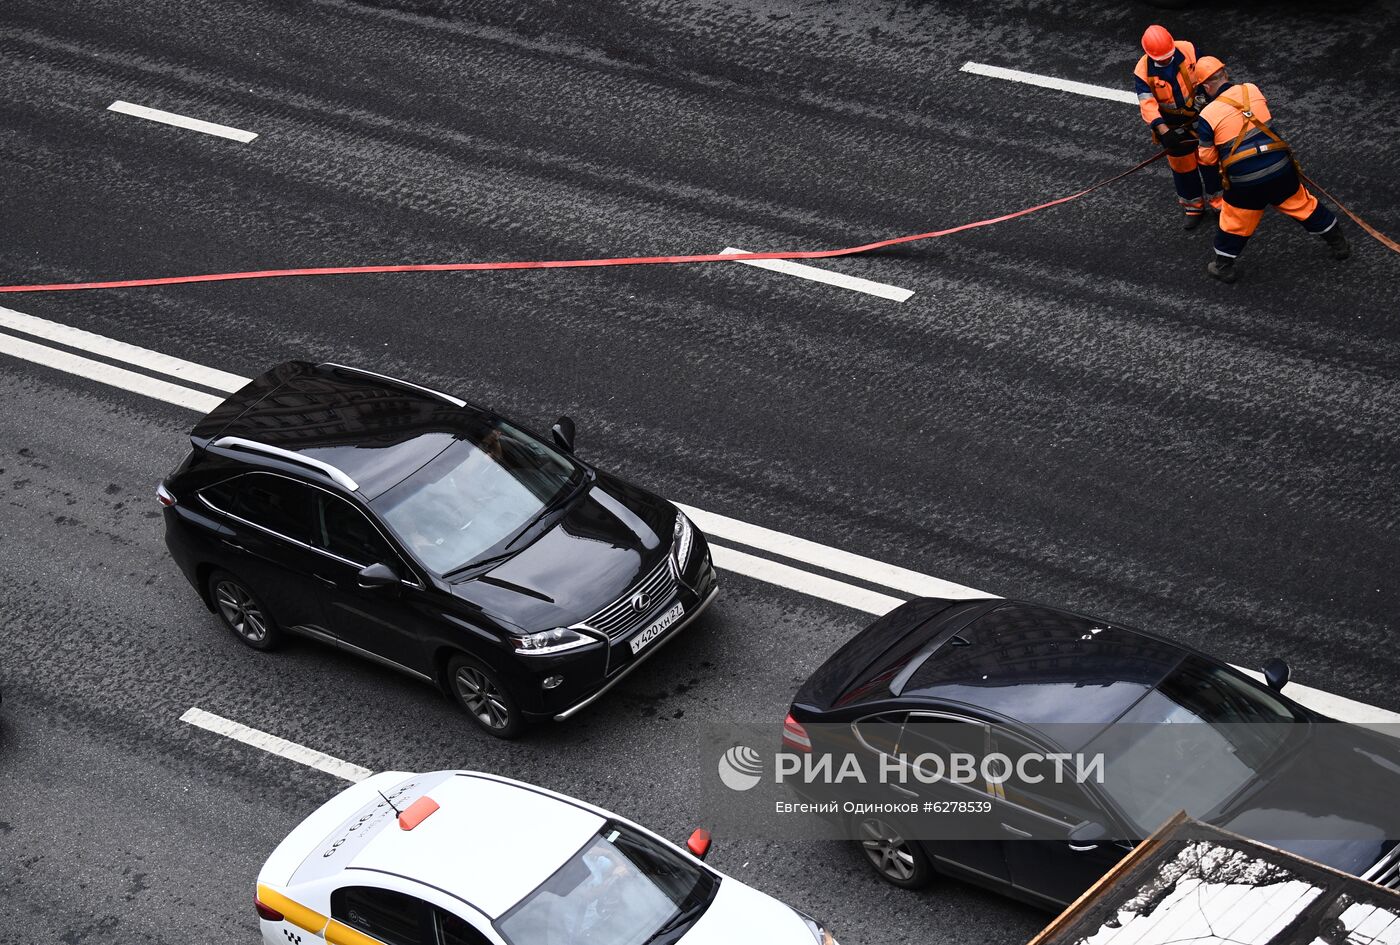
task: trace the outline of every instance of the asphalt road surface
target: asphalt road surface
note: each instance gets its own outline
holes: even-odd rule
[[[1302,683],[1396,711],[1400,451],[1400,260],[1349,226],[1356,254],[1338,265],[1288,220],[1267,218],[1231,288],[1205,278],[1210,232],[1183,233],[1161,164],[1081,201],[998,227],[820,266],[914,291],[901,303],[738,264],[514,273],[386,275],[0,297],[1,306],[247,376],[288,357],[342,360],[452,391],[541,427],[570,413],[586,457],[677,501],[993,592],[1051,602],[1157,630],[1247,666],[1281,655]],[[1136,3],[1017,3],[1006,9],[892,1],[680,0],[528,3],[89,0],[78,14],[42,0],[7,0],[0,10],[0,282],[11,284],[303,266],[825,248],[967,222],[1063,195],[1128,167],[1152,153],[1133,106],[959,72],[969,60],[1126,89],[1142,26],[1159,19],[1261,86],[1308,171],[1383,230],[1400,231],[1400,60],[1397,9],[1215,4],[1168,14]],[[203,608],[165,553],[152,486],[186,450],[190,411],[12,358],[0,358],[0,943],[252,941],[252,882],[264,857],[295,823],[344,782],[179,722],[193,705],[373,769],[486,768],[599,802],[679,839],[693,826],[694,725],[780,719],[794,687],[868,615],[730,572],[708,617],[587,714],[509,745],[486,738],[433,690],[306,642],[269,655],[243,649]],[[832,924],[844,942],[1022,943],[1045,915],[953,882],[913,895],[882,885],[848,846],[717,837],[714,864]],[[258,133],[244,144],[107,110],[120,99]]]

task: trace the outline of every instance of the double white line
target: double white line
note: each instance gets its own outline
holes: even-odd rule
[[[963,599],[992,598],[993,594],[687,505],[680,506],[710,540],[717,567],[870,614],[882,615],[915,595]],[[206,414],[251,379],[8,309],[0,306],[0,353]],[[1290,682],[1288,694],[1296,700],[1338,719],[1363,724],[1400,723],[1400,714]],[[100,361],[74,352],[83,352],[107,359]],[[52,342],[68,351],[30,339]]]

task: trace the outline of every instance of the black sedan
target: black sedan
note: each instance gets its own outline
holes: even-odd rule
[[[958,876],[1043,905],[1062,905],[1076,897],[1177,810],[1345,871],[1400,887],[1400,740],[1330,719],[1281,695],[1289,669],[1280,659],[1265,665],[1266,685],[1211,657],[1150,634],[1053,608],[1014,601],[925,599],[909,602],[881,618],[839,649],[798,691],[784,729],[784,752],[793,758],[849,755],[866,769],[901,775],[869,779],[884,802],[847,818],[844,825],[883,879],[905,888],[925,885],[935,872]],[[1024,778],[1010,775],[1014,763],[1059,756],[1095,776],[1046,778],[1044,765]],[[927,767],[941,767],[952,745],[981,761],[963,781],[930,776]],[[840,789],[818,781],[793,785],[805,799],[829,801]],[[934,825],[919,812],[967,813],[959,827],[945,815]],[[912,766],[924,765],[917,778],[902,776]]]
[[[270,650],[289,632],[320,640],[433,683],[453,695],[485,731],[512,738],[533,718],[572,716],[636,668],[703,612],[718,589],[706,539],[674,505],[589,465],[573,454],[573,421],[560,417],[550,442],[486,409],[408,382],[338,365],[293,361],[263,373],[201,420],[191,433],[192,453],[158,488],[170,552],[207,606],[249,647]]]

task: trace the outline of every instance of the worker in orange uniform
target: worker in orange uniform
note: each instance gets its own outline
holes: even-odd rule
[[[1185,229],[1195,229],[1204,218],[1208,206],[1219,207],[1221,184],[1216,167],[1198,167],[1195,127],[1197,112],[1194,104],[1196,52],[1193,43],[1175,40],[1163,25],[1151,25],[1142,35],[1144,54],[1135,67],[1135,85],[1142,118],[1167,152],[1179,201],[1185,213]]]
[[[1218,167],[1224,187],[1224,202],[1214,243],[1215,258],[1208,264],[1209,275],[1228,283],[1237,279],[1236,261],[1269,205],[1300,222],[1304,229],[1323,238],[1336,260],[1348,258],[1351,249],[1334,213],[1311,194],[1301,182],[1293,149],[1276,133],[1266,98],[1254,83],[1233,84],[1222,61],[1207,55],[1196,62],[1196,79],[1206,101],[1197,121],[1200,165]]]

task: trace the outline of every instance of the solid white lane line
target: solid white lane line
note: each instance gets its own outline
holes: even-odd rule
[[[175,126],[245,143],[252,142],[258,134],[165,111],[118,100],[109,105],[109,110],[169,125]]]
[[[773,530],[699,509],[692,506],[676,503],[705,534],[742,544],[827,570],[843,574],[916,596],[942,597],[958,599],[986,598],[998,596],[986,592]]]
[[[235,392],[249,381],[239,376],[190,362],[86,331],[0,307],[0,327],[23,333],[117,360],[180,380],[229,393]]]
[[[720,545],[711,545],[713,560],[717,567],[872,614],[884,614],[905,602],[901,599],[852,585]]]
[[[1137,95],[1130,90],[1105,87],[1076,81],[972,62],[966,62],[959,71],[995,78],[1038,86],[1081,95],[1136,105],[1138,101]]]
[[[680,506],[703,532],[913,595],[958,598],[990,598],[998,596],[755,525],[684,505]],[[0,333],[0,353],[26,360],[204,413],[221,403],[220,398]],[[900,605],[902,600],[716,544],[712,548],[717,567],[879,616]],[[1338,719],[1359,724],[1400,724],[1400,714],[1290,681],[1287,694],[1300,703]],[[93,334],[91,344],[110,341],[115,345],[125,344]],[[248,379],[229,375],[240,388]],[[157,353],[127,346],[145,354]],[[1257,677],[1255,671],[1236,667]],[[191,361],[182,363],[197,368]]]
[[[802,278],[899,302],[905,301],[914,294],[912,291],[787,260],[735,260],[735,262]],[[730,247],[722,250],[722,254],[741,254],[749,251]]]
[[[194,410],[202,414],[210,411],[222,401],[221,397],[183,387],[100,362],[38,344],[0,332],[0,353],[8,355]]]
[[[374,773],[370,770],[282,738],[205,711],[193,706],[180,717],[181,721],[352,782],[360,782]]]

